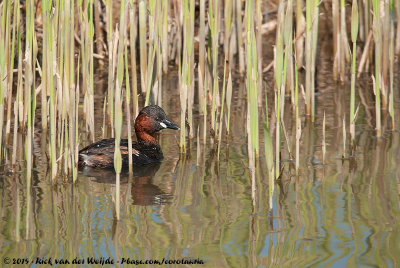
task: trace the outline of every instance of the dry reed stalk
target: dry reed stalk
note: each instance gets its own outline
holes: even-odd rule
[[[332,0],[332,15],[333,35],[333,59],[334,57],[333,64],[333,77],[336,81],[338,78],[339,71],[340,53],[340,49],[339,51],[340,46],[339,41],[340,43],[340,34],[339,7],[339,0]]]
[[[160,4],[156,4],[158,0],[150,0],[149,3],[148,13],[149,17],[149,41],[147,65],[146,74],[146,93],[145,106],[149,105],[150,99],[151,94],[153,94],[153,100],[157,101],[157,91],[152,89],[158,89],[159,81],[156,81],[156,74],[157,68],[153,67],[156,65],[156,60],[160,60],[159,57],[156,57],[160,48],[159,42],[160,36],[160,28],[158,24],[160,11],[158,7],[160,7]]]
[[[238,49],[239,69],[239,73],[243,75],[245,72],[245,65],[244,54],[243,41],[242,34],[243,30],[242,21],[242,1],[240,0],[236,0],[236,22],[237,36],[238,40],[237,41]]]
[[[50,149],[49,147],[50,155],[51,165],[50,169],[51,179],[54,185],[56,183],[57,175],[57,167],[56,144],[56,129],[56,115],[57,117],[56,108],[56,96],[57,92],[55,92],[54,79],[54,73],[56,61],[55,62],[56,56],[56,40],[54,40],[54,33],[53,24],[55,18],[51,16],[52,8],[48,2],[44,1],[42,6],[44,14],[45,22],[43,26],[43,32],[46,37],[43,43],[47,43],[43,48],[43,58],[46,63],[43,68],[43,76],[46,76],[44,87],[43,90],[49,93],[50,97],[49,103],[50,127]],[[29,98],[25,98],[26,100],[30,102]]]
[[[303,66],[304,50],[304,38],[303,34],[305,31],[306,27],[306,23],[303,11],[304,1],[302,0],[296,0],[296,54],[297,64],[298,68]],[[334,3],[335,0],[333,0]]]
[[[102,28],[102,22],[100,19],[100,15],[102,12],[100,0],[94,0],[95,9],[94,16],[95,21],[95,25],[96,41],[95,39],[96,46],[96,50],[97,54],[102,55],[104,55],[104,52],[103,47],[105,42],[104,41],[103,33]],[[98,63],[99,61],[100,67],[104,65],[103,59],[99,59]]]
[[[212,90],[212,96],[211,119],[211,128],[215,134],[217,133],[216,118],[216,114],[219,100],[217,99],[219,95],[218,70],[217,71],[218,63],[218,50],[219,22],[218,18],[219,10],[218,11],[219,4],[219,0],[213,0],[209,2],[209,28],[211,32],[211,46],[212,68],[212,81],[213,85]]]
[[[372,35],[373,37],[372,31],[370,31],[367,37],[366,42],[365,42],[363,51],[362,55],[360,59],[359,66],[357,72],[357,77],[361,77],[360,76],[364,69],[364,67],[368,59],[369,54],[370,50],[370,46],[372,39]]]
[[[25,112],[24,116],[26,119],[27,125],[27,134],[25,142],[25,157],[27,165],[26,167],[27,181],[27,188],[30,184],[32,169],[32,141],[33,137],[32,128],[33,121],[32,114],[32,103],[33,83],[33,70],[34,70],[32,57],[33,53],[34,33],[34,14],[33,9],[34,7],[33,0],[29,0],[27,3],[27,16],[26,21],[27,27],[25,47],[25,64],[24,68],[25,80]],[[30,188],[27,189],[30,190]]]
[[[381,137],[382,136],[381,121],[381,110],[380,97],[380,93],[378,88],[377,87],[377,82],[374,76],[372,74],[373,86],[373,91],[375,95],[375,106],[376,124],[376,131],[377,137]]]
[[[69,174],[72,174],[72,181],[76,183],[78,172],[78,155],[77,118],[77,108],[79,101],[79,96],[76,91],[75,78],[75,44],[74,40],[75,24],[75,3],[73,2],[65,1],[66,19],[66,24],[68,24],[68,27],[66,31],[65,58],[65,77],[66,85],[65,89],[69,95],[68,119],[69,143],[68,147],[69,153],[68,155],[70,168]],[[76,72],[79,73],[79,66]]]
[[[395,47],[394,52],[396,55],[400,54],[400,21],[399,23],[400,17],[400,3],[399,1],[395,1],[394,5],[395,5],[396,16],[397,20],[397,31],[395,39]]]
[[[86,120],[86,127],[89,131],[91,140],[94,141],[95,136],[94,131],[94,85],[93,76],[94,72],[93,59],[93,37],[94,33],[93,18],[93,0],[84,0],[83,7],[81,6],[80,10],[81,26],[81,39],[82,43],[81,47],[82,59],[82,78],[84,82],[83,87],[85,93],[84,96],[84,116]]]
[[[385,109],[389,109],[389,94],[386,92],[389,92],[388,84],[389,76],[389,68],[390,60],[389,56],[390,48],[390,34],[391,16],[389,6],[389,0],[384,1],[380,1],[382,15],[381,21],[382,43],[382,87],[386,93],[385,98],[383,103],[386,103],[386,105],[382,107]]]
[[[322,129],[322,136],[323,134],[322,141],[322,163],[325,164],[326,147],[326,123],[325,110],[324,113]]]
[[[343,55],[341,58],[343,66],[345,63],[345,59],[348,63],[350,60],[350,51],[346,28],[347,25],[346,20],[346,4],[345,0],[340,0],[340,31],[341,47]],[[345,72],[344,68],[340,71]]]
[[[13,77],[13,69],[15,53],[16,26],[15,21],[12,25],[12,29],[11,30],[10,19],[8,15],[7,22],[7,27],[9,34],[6,29],[6,47],[8,47],[8,51],[4,54],[8,60],[6,63],[6,68],[8,69],[7,74],[6,80],[7,90],[7,117],[5,133],[5,144],[9,144],[9,140],[11,125],[11,112],[12,108],[11,107],[12,99],[13,91],[12,93]],[[13,7],[13,17],[16,22],[19,16],[19,3],[14,2]],[[10,31],[12,31],[11,42],[7,40],[7,38],[10,38]],[[11,14],[11,5],[10,9],[8,13]],[[10,43],[10,47],[7,46],[9,46]],[[17,14],[18,11],[18,16]]]
[[[205,71],[206,73],[205,64],[206,60],[205,47],[205,0],[200,0],[200,13],[199,24],[200,22],[199,29],[199,56],[198,75],[199,87],[198,91],[199,107],[199,113],[203,113],[204,108],[207,104],[205,100],[204,101],[205,96],[204,95],[204,88],[206,87],[205,82]]]
[[[168,72],[169,57],[168,56],[169,45],[168,30],[168,26],[169,6],[169,1],[162,1],[162,24],[161,22],[162,28],[162,42],[161,40],[162,46],[162,60],[163,72],[166,73]]]

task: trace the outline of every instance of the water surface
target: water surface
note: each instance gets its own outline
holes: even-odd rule
[[[350,157],[349,137],[343,150],[343,116],[348,117],[349,85],[340,86],[334,83],[330,74],[332,63],[321,54],[317,77],[317,116],[314,125],[302,118],[300,175],[296,176],[286,143],[282,141],[282,159],[284,167],[281,179],[277,181],[271,207],[268,203],[268,180],[263,153],[253,170],[249,168],[244,124],[246,111],[243,84],[236,80],[232,111],[232,135],[223,142],[219,162],[211,140],[201,141],[200,154],[198,158],[196,139],[191,141],[191,150],[185,155],[180,155],[177,143],[179,133],[171,130],[164,131],[159,138],[166,158],[161,164],[135,170],[133,178],[126,173],[121,175],[121,221],[114,221],[115,174],[111,170],[85,169],[80,171],[77,183],[73,184],[60,177],[56,186],[52,186],[48,173],[46,156],[40,145],[40,121],[35,136],[34,168],[31,186],[26,183],[26,171],[22,162],[17,173],[10,173],[6,164],[0,170],[0,262],[6,258],[27,258],[31,261],[40,258],[84,259],[87,264],[87,257],[137,260],[190,258],[203,260],[206,267],[400,267],[400,132],[390,130],[389,120],[383,139],[375,138],[372,86],[367,76],[357,81],[357,103],[361,103],[357,125],[354,157]],[[180,122],[176,72],[164,77],[162,105],[173,122]],[[102,113],[105,85],[102,81],[103,74],[99,74],[96,99],[96,140],[102,137]],[[293,115],[288,100],[284,118],[292,151],[294,151],[295,132]],[[322,119],[325,111],[326,117],[326,140],[327,144],[326,163],[322,164]],[[90,143],[83,125],[81,131],[82,147]],[[19,134],[18,154],[23,154],[23,137]],[[272,73],[266,80],[265,86],[271,89]],[[196,129],[203,116],[195,114]],[[400,112],[396,103],[396,114]]]

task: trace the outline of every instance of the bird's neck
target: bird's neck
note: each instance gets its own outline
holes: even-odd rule
[[[151,144],[158,145],[158,142],[156,138],[152,135],[148,133],[143,131],[138,131],[140,132],[136,132],[136,135],[139,142]]]

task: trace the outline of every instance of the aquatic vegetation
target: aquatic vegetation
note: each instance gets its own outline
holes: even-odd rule
[[[104,108],[103,136],[120,138],[126,134],[131,139],[131,120],[137,116],[139,107],[151,103],[164,104],[163,96],[167,94],[163,74],[177,72],[179,100],[173,108],[180,113],[180,127],[179,147],[182,154],[190,153],[192,141],[197,141],[197,150],[216,149],[217,160],[223,158],[223,147],[232,140],[232,107],[240,95],[246,98],[246,119],[242,122],[247,138],[249,162],[257,165],[259,157],[266,157],[268,169],[274,168],[274,178],[278,179],[282,169],[282,153],[288,152],[290,159],[294,158],[296,174],[300,174],[300,162],[303,124],[309,124],[302,117],[314,122],[318,116],[323,119],[316,100],[319,39],[328,19],[333,27],[333,50],[331,55],[333,78],[342,83],[347,82],[346,70],[351,70],[349,112],[340,114],[341,119],[349,117],[351,155],[357,142],[355,127],[358,113],[369,113],[364,96],[356,96],[356,78],[365,73],[372,84],[369,89],[375,109],[374,124],[378,138],[383,136],[387,128],[384,111],[388,111],[391,118],[391,129],[396,130],[395,57],[399,50],[399,4],[395,1],[351,1],[351,18],[346,18],[350,6],[343,0],[336,0],[324,8],[332,8],[332,16],[321,21],[321,0],[283,0],[272,4],[267,1],[191,0],[166,2],[158,0],[131,0],[118,2],[119,12],[111,1],[80,0],[76,1],[40,1],[40,8],[34,9],[35,2],[27,1],[22,7],[19,2],[8,0],[0,4],[1,26],[0,59],[0,154],[2,163],[11,164],[14,170],[18,164],[31,170],[33,159],[32,146],[35,135],[41,134],[40,146],[47,160],[53,184],[58,184],[60,178],[77,180],[78,148],[89,140],[93,141],[98,133],[94,116],[96,107]],[[106,90],[95,88],[95,73],[97,67],[106,69]],[[22,158],[15,153],[19,131],[23,133],[26,153]],[[331,115],[324,110],[323,152],[322,163],[326,162],[325,124]],[[266,36],[272,33],[276,36],[272,46],[265,46]],[[288,122],[288,107],[292,108],[295,126]],[[345,140],[347,131],[343,122],[343,154],[347,150]],[[274,139],[274,147],[264,146],[264,152],[258,148]],[[270,64],[266,65],[266,54],[275,56]],[[270,66],[274,67],[274,80],[270,75]],[[267,27],[272,20],[275,26],[271,30]],[[348,34],[346,26],[349,21],[352,25]],[[21,25],[22,17],[27,21],[25,26]],[[351,36],[352,50],[349,43],[347,35]],[[282,131],[286,140],[282,145]],[[285,96],[290,97],[290,103],[286,102]],[[291,145],[296,147],[292,154]],[[304,66],[305,72],[298,72]],[[245,88],[239,86],[244,81]]]
[[[351,267],[369,264],[376,266],[398,266],[400,209],[398,200],[400,180],[399,157],[400,139],[397,115],[399,108],[398,96],[400,39],[400,0],[331,0],[208,0],[120,0],[35,0],[19,1],[5,0],[0,2],[0,183],[2,192],[0,225],[1,261],[8,255],[37,256],[50,249],[49,256],[70,256],[108,254],[114,258],[167,258],[186,256],[205,258],[208,266],[268,267],[341,265],[344,258]],[[180,133],[162,133],[157,137],[165,152],[164,162],[138,168],[132,165],[134,138],[132,127],[140,109],[147,104],[158,104],[180,124]],[[101,138],[116,138],[112,169],[78,167],[79,149]],[[128,167],[125,171],[121,162],[127,159]]]

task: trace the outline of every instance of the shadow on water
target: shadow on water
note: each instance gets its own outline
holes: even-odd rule
[[[148,206],[165,204],[170,202],[172,198],[171,194],[169,194],[160,189],[157,185],[153,184],[153,179],[160,167],[162,163],[156,163],[133,168],[133,174],[130,175],[126,168],[121,171],[120,180],[122,187],[127,187],[131,188],[131,197],[134,205]],[[81,179],[86,179],[83,177],[86,177],[94,183],[115,185],[116,177],[114,169],[104,169],[98,168],[84,167],[80,169]]]

